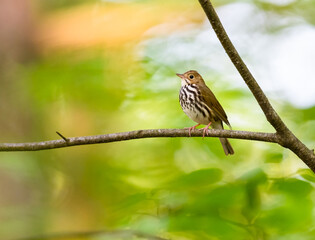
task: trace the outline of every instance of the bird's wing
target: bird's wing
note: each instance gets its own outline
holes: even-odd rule
[[[212,109],[219,119],[221,120],[229,126],[230,126],[227,116],[223,108],[219,102],[216,98],[212,91],[205,85],[206,86],[201,86],[200,89],[201,93],[204,98],[205,102],[210,109]]]

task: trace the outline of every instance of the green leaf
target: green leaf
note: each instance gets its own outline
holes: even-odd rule
[[[195,188],[208,186],[217,182],[221,180],[222,178],[222,170],[216,168],[212,168],[210,169],[203,169],[195,171],[185,175],[183,175],[176,179],[173,183],[174,187]]]
[[[280,180],[275,182],[273,186],[273,189],[287,194],[294,198],[298,199],[302,197],[307,197],[305,196],[309,195],[313,188],[310,184],[310,183],[300,180],[296,179],[287,179],[285,180]]]
[[[256,168],[244,174],[244,175],[239,179],[247,182],[247,184],[260,184],[266,182],[267,178],[266,174],[259,168]]]
[[[280,152],[271,152],[266,154],[265,163],[278,163],[282,162],[283,158],[283,154]]]
[[[311,182],[315,182],[315,174],[309,169],[299,169],[296,173],[298,174],[306,180]]]

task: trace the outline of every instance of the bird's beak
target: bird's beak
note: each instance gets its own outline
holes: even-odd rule
[[[176,75],[182,79],[184,79],[184,74],[182,74],[176,73]]]

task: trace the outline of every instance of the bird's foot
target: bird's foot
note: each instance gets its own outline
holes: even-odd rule
[[[187,128],[184,128],[189,130],[189,135],[191,138],[191,131],[197,129],[195,128],[201,124],[197,124],[197,125]]]
[[[209,128],[211,124],[211,121],[207,126],[203,128],[203,137],[204,139],[205,135],[209,136],[208,135]]]

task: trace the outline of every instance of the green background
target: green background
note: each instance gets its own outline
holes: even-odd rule
[[[0,152],[0,235],[3,240],[61,233],[126,229],[172,239],[315,239],[315,200],[314,175],[292,152],[274,144],[251,141],[231,140],[236,155],[226,157],[217,138],[158,138],[76,147],[35,152]],[[59,131],[67,137],[110,133],[151,128],[184,128],[194,124],[181,110],[178,100],[180,82],[174,73],[200,67],[206,81],[213,90],[225,109],[234,130],[273,131],[248,89],[226,79],[224,73],[211,69],[211,62],[199,62],[198,55],[189,58],[181,58],[166,54],[165,63],[160,54],[169,45],[176,47],[180,44],[194,42],[194,35],[203,29],[210,28],[197,1],[122,1],[118,2],[94,1],[59,1],[34,2],[37,23],[48,18],[54,24],[59,15],[80,8],[103,7],[107,10],[134,7],[138,9],[148,9],[157,7],[156,18],[169,12],[171,18],[165,21],[171,24],[171,19],[181,17],[192,24],[194,28],[169,30],[161,33],[147,34],[111,45],[106,40],[86,45],[82,44],[54,46],[34,42],[30,52],[25,53],[25,58],[2,61],[0,120],[0,142],[27,142],[58,139],[54,131]],[[279,22],[282,17],[299,18],[311,25],[315,24],[314,2],[305,0],[279,5],[259,0],[248,2],[262,14],[277,16],[278,21],[266,21],[266,35],[274,35],[293,26]],[[271,93],[271,102],[290,129],[310,148],[315,146],[315,106],[299,108]],[[121,235],[109,237],[105,233],[96,239],[132,239]],[[215,1],[215,6],[232,4],[238,1]],[[187,56],[192,49],[183,47],[183,56]],[[217,60],[230,64],[228,57]],[[224,55],[224,50],[218,46],[215,50]],[[208,37],[216,39],[212,30]]]

